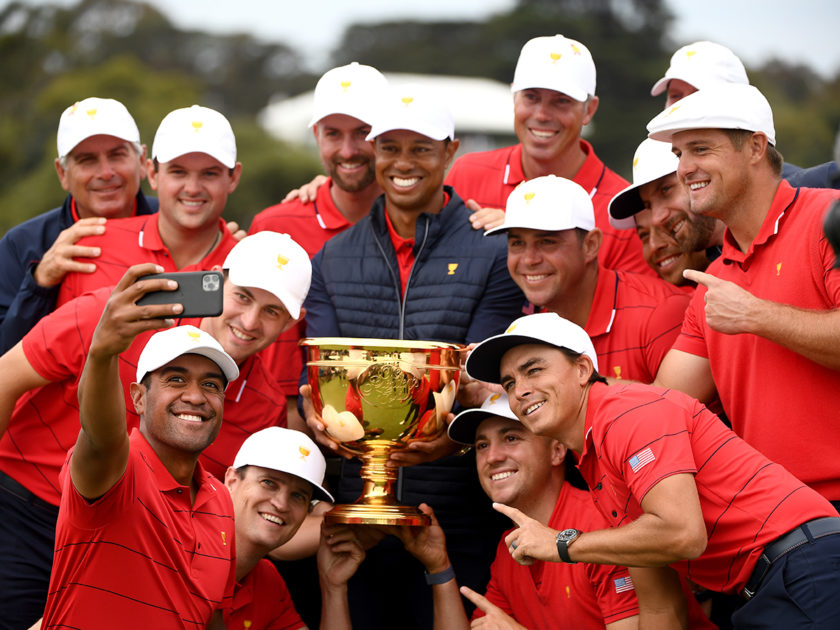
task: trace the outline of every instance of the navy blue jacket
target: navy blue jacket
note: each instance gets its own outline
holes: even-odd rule
[[[833,161],[808,168],[803,168],[786,162],[783,164],[782,177],[786,180],[794,187],[819,188],[840,188],[840,171],[838,171],[837,163]]]
[[[0,241],[0,354],[4,353],[13,346],[45,315],[54,310],[59,285],[48,288],[40,287],[34,280],[34,270],[44,254],[52,245],[63,230],[74,224],[71,208],[71,196],[67,195],[63,205],[26,221],[9,230]],[[138,191],[136,214],[152,214],[158,211],[158,199],[144,196],[143,191]]]
[[[383,195],[375,203],[370,214],[351,228],[327,241],[313,260],[312,284],[305,305],[308,337],[356,337],[472,343],[502,332],[520,315],[526,299],[507,272],[507,240],[501,236],[483,237],[483,232],[473,230],[469,221],[470,212],[451,187],[445,187],[451,200],[438,214],[421,214],[417,222],[414,251],[415,259],[403,301],[396,255],[386,224]],[[477,483],[474,458],[450,456],[434,462],[402,469],[398,490],[402,501],[415,505],[423,500],[431,504],[448,535],[452,527],[475,534],[476,520],[486,517],[486,511],[475,507],[488,501]],[[346,461],[337,494],[340,501],[351,501],[358,497],[362,488],[355,461]]]
[[[502,332],[512,320],[520,315],[525,298],[508,274],[506,260],[506,238],[498,236],[484,237],[482,232],[473,230],[468,219],[471,213],[450,186],[446,188],[451,200],[438,214],[421,214],[417,222],[414,251],[415,262],[410,274],[403,301],[397,260],[385,219],[384,196],[376,201],[369,215],[351,228],[327,241],[313,260],[312,284],[305,303],[308,336],[366,337],[472,343]]]

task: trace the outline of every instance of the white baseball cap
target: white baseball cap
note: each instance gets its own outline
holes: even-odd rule
[[[160,331],[151,336],[142,351],[137,364],[137,383],[141,382],[145,375],[158,369],[184,354],[197,354],[205,357],[217,364],[224,374],[229,384],[238,378],[239,370],[235,362],[212,335],[192,325],[182,325]]]
[[[713,42],[705,41],[700,41],[682,47],[673,54],[670,61],[670,65],[664,76],[655,83],[651,90],[651,96],[657,96],[665,91],[671,79],[676,79],[684,81],[698,90],[702,90],[719,83],[727,83],[750,84],[743,63],[729,48]]]
[[[108,98],[89,97],[65,109],[60,118],[57,136],[57,150],[59,158],[63,158],[73,150],[80,142],[94,135],[109,135],[134,143],[140,143],[139,131],[134,120],[124,105],[118,101]]]
[[[448,427],[448,436],[454,441],[465,444],[474,444],[476,432],[481,423],[487,418],[496,416],[520,422],[510,409],[508,397],[505,393],[494,393],[487,397],[479,408],[469,409],[458,413]]]
[[[399,89],[391,88],[384,97],[382,105],[377,111],[367,140],[372,140],[386,132],[399,129],[412,131],[438,141],[454,138],[454,120],[451,112],[441,95],[422,88],[416,85],[408,85]]]
[[[659,114],[648,123],[649,138],[666,142],[670,142],[675,133],[691,129],[739,129],[763,133],[768,139],[769,143],[775,146],[775,133],[772,110],[765,96],[755,86],[732,83],[722,83],[693,93],[679,101]]]
[[[644,185],[676,172],[679,161],[672,151],[671,144],[647,138],[639,145],[634,155],[633,164],[633,183],[614,196],[609,203],[608,207],[610,224],[617,229],[635,229],[636,225],[633,215],[644,209],[638,189]]]
[[[329,70],[319,80],[314,90],[313,115],[308,127],[313,126],[326,116],[334,114],[344,114],[358,119],[367,124],[371,124],[383,93],[387,90],[388,83],[383,74],[373,67],[354,62]]]
[[[465,366],[467,373],[472,378],[491,383],[500,383],[500,363],[505,353],[516,346],[528,344],[544,344],[560,348],[565,348],[574,352],[584,354],[590,358],[595,369],[598,369],[597,356],[588,334],[580,327],[554,313],[539,313],[518,318],[508,328],[504,333],[489,338],[478,344],[468,356]]]
[[[228,280],[234,284],[243,287],[253,287],[265,290],[276,296],[283,304],[293,318],[297,319],[311,283],[311,262],[305,250],[288,235],[270,231],[261,231],[246,237],[236,244],[228,254],[222,267],[228,271]]]
[[[235,137],[229,121],[220,113],[212,109],[196,105],[186,108],[176,109],[165,116],[156,133],[152,150],[152,157],[163,163],[188,153],[199,152],[210,155],[228,168],[235,168],[237,154]]]
[[[309,482],[313,487],[313,498],[334,502],[332,495],[322,486],[327,463],[317,445],[305,434],[299,431],[274,426],[260,430],[250,435],[242,444],[234,460],[233,469],[251,465],[291,474]]]
[[[517,63],[511,88],[512,93],[531,88],[542,88],[561,92],[578,101],[583,102],[590,96],[594,96],[596,87],[596,70],[590,51],[581,43],[558,34],[553,36],[544,36],[531,39],[523,46]]]
[[[503,224],[487,231],[485,236],[515,228],[523,228],[547,231],[558,231],[579,228],[590,232],[595,226],[594,211],[590,196],[581,186],[570,180],[553,175],[548,175],[521,182],[508,196]]]

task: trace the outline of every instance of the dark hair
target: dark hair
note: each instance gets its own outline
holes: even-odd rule
[[[578,358],[585,354],[581,352],[576,352],[565,347],[558,346],[554,346],[560,351],[572,362],[576,362]],[[593,371],[589,378],[588,383],[591,384],[598,382],[605,384],[607,384],[606,378],[599,373],[593,363]]]
[[[748,138],[752,136],[754,132],[741,129],[721,129],[729,138],[734,148],[738,151],[742,151]],[[767,161],[770,165],[773,172],[776,176],[781,176],[783,163],[783,155],[768,141],[766,152]]]

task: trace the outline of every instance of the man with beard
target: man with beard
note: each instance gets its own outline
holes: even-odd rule
[[[373,110],[387,84],[385,77],[375,68],[354,63],[326,71],[315,87],[313,114],[310,122],[323,165],[329,175],[325,183],[319,187],[315,199],[303,201],[300,197],[269,207],[255,216],[249,230],[250,235],[265,230],[287,233],[313,257],[327,240],[343,231],[367,215],[374,201],[382,192],[375,179],[373,147],[366,139],[371,127]],[[279,383],[289,400],[288,413],[297,416],[296,402],[302,365],[297,343],[304,333],[303,323],[282,335],[262,354],[266,364],[272,367]]]

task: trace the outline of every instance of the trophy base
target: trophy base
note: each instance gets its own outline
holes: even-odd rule
[[[336,505],[333,509],[324,515],[324,519],[327,524],[349,524],[407,526],[430,526],[430,519],[415,507],[396,505],[373,505],[361,503],[357,504]]]

